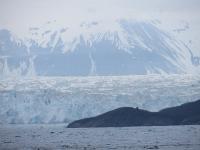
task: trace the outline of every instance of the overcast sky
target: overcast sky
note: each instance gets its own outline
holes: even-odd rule
[[[200,0],[0,0],[0,27],[8,27],[21,28],[29,26],[33,26],[44,23],[46,21],[51,20],[55,20],[61,23],[63,22],[68,23],[72,22],[74,23],[89,19],[112,19],[128,17],[137,16],[138,18],[147,17],[153,14],[153,13],[166,14],[171,18],[179,17],[199,17]]]

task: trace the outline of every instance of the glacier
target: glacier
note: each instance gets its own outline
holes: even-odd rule
[[[8,78],[0,80],[0,124],[8,124],[12,123],[19,124],[59,123],[66,123],[79,119],[94,116],[109,111],[116,108],[125,106],[136,107],[153,111],[157,111],[163,108],[175,106],[188,102],[200,99],[200,75],[163,75],[153,74],[151,75],[116,76],[99,76],[77,77],[32,77]]]

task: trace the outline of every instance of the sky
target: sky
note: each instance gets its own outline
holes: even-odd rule
[[[112,19],[136,16],[140,18],[146,17],[152,15],[156,13],[163,14],[167,14],[172,18],[184,16],[194,17],[198,17],[200,5],[200,0],[0,0],[0,26],[13,26],[18,27],[26,25],[28,26],[42,23],[49,20],[56,20],[62,22],[78,22],[83,19],[85,20],[93,18],[100,19]]]

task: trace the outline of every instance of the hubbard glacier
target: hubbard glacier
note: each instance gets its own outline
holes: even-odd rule
[[[0,124],[17,123],[23,124],[48,123],[65,123],[67,124],[75,120],[93,116],[121,107],[137,107],[151,111],[158,111],[164,108],[175,106],[188,102],[194,101],[200,99],[200,75],[187,75],[137,75],[133,76],[101,76],[79,77],[41,77],[17,79],[5,79],[0,81],[0,98],[1,102],[0,109]]]

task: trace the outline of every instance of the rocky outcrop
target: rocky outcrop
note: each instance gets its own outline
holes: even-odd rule
[[[183,125],[200,124],[200,100],[197,100],[199,101],[187,103],[176,107],[168,108],[162,110],[158,112],[152,112],[136,108],[126,107],[119,108],[105,113],[101,115],[95,117],[78,120],[73,122],[68,125],[69,128],[78,128],[99,127],[118,127],[139,126],[155,126],[176,125]]]

